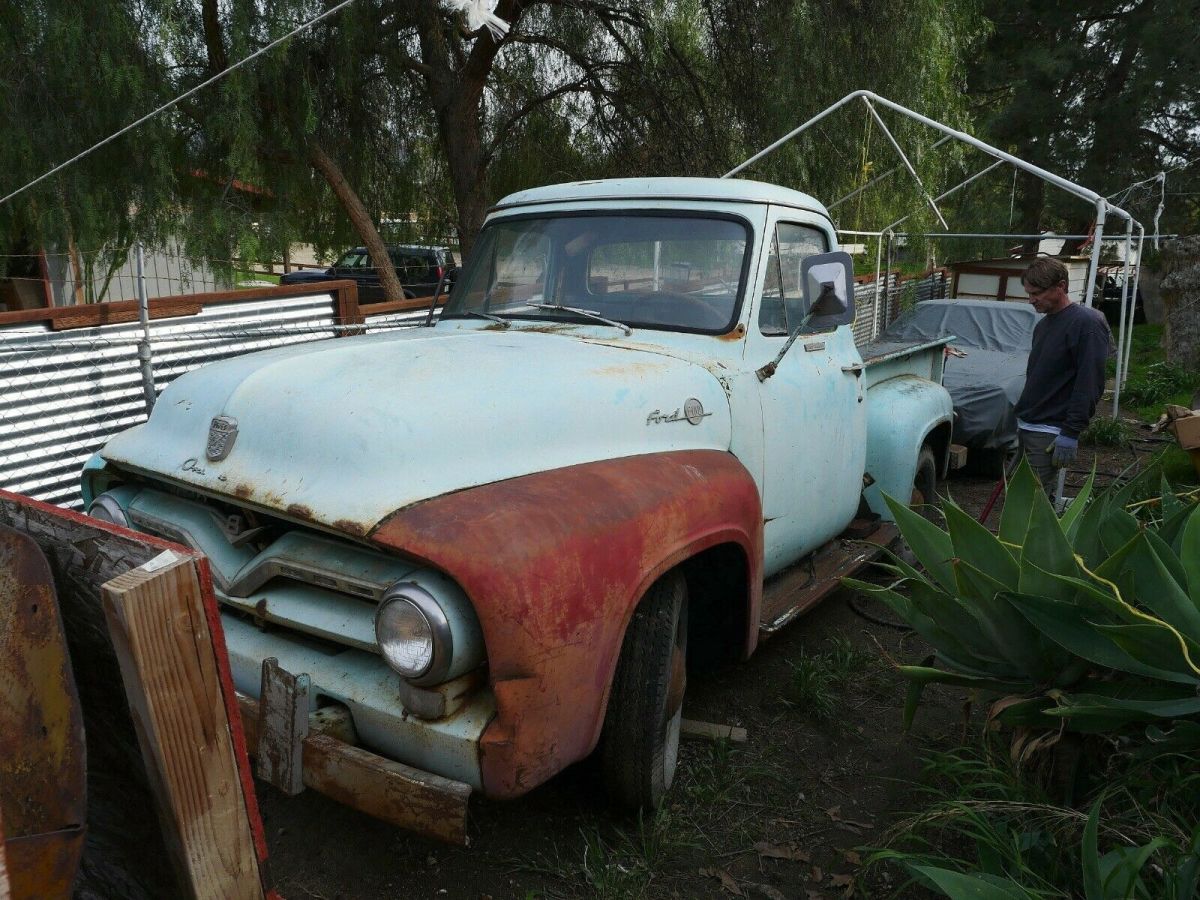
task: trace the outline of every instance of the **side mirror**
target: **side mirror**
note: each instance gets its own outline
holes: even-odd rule
[[[853,322],[855,314],[854,301],[853,262],[848,253],[840,251],[806,257],[801,263],[801,280],[803,292],[803,315],[801,329],[810,332],[827,331]]]

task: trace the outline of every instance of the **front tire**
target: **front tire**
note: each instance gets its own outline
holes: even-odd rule
[[[687,623],[687,590],[683,575],[677,570],[662,576],[648,591],[635,612],[626,632],[608,703],[603,734],[601,760],[603,775],[612,803],[625,809],[658,809],[672,783],[676,769],[686,677]]]

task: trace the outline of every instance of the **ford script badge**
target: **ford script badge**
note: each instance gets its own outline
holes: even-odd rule
[[[704,418],[713,414],[705,411],[701,402],[695,398],[689,398],[684,404],[681,411],[678,407],[671,414],[664,414],[659,408],[649,414],[646,421],[646,425],[686,421],[693,425],[699,425]]]
[[[208,460],[217,461],[225,459],[231,450],[238,432],[237,420],[232,417],[217,416],[212,419],[208,435],[206,455]]]

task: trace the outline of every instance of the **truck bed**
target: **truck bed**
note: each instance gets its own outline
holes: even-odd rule
[[[886,380],[902,375],[912,375],[941,384],[944,361],[943,347],[954,339],[951,335],[928,340],[902,341],[877,340],[859,347],[865,368],[866,388]]]

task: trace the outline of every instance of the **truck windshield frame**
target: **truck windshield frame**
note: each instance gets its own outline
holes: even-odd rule
[[[741,314],[752,256],[754,234],[752,225],[742,216],[687,210],[609,210],[525,213],[494,219],[485,226],[440,318],[477,318],[479,313],[511,319],[594,324],[595,315],[636,328],[704,334],[725,334],[734,328]],[[589,311],[593,317],[571,312],[569,306]]]

